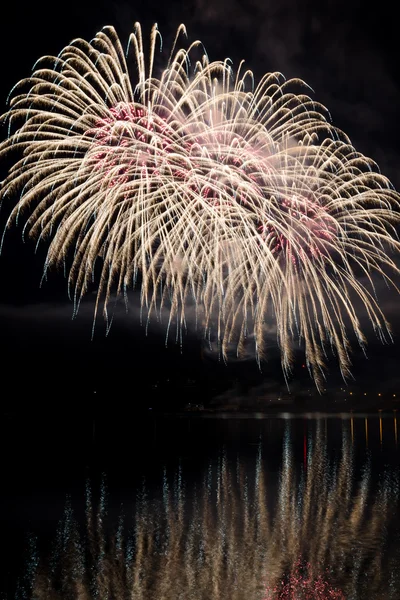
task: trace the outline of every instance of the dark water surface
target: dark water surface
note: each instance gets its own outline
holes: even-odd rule
[[[111,598],[136,600],[161,599],[235,600],[310,599],[400,599],[400,577],[399,445],[396,412],[387,415],[297,416],[284,415],[268,418],[145,417],[108,414],[94,420],[84,415],[46,418],[3,418],[1,429],[2,469],[1,528],[3,553],[0,587],[4,598],[68,599]]]

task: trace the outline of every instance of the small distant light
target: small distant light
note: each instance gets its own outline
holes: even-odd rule
[[[364,393],[364,396],[368,395],[366,394],[368,393]]]
[[[380,398],[382,394],[380,393],[378,393],[378,395]]]
[[[393,394],[393,397],[396,397],[396,394]]]

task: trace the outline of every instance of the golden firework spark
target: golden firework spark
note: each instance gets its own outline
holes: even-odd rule
[[[300,79],[286,81],[280,73],[266,74],[256,86],[251,72],[240,66],[235,74],[229,60],[210,62],[198,40],[184,50],[178,46],[186,27],[180,25],[166,68],[156,77],[153,61],[160,36],[156,26],[151,31],[149,57],[146,62],[140,24],[135,24],[125,53],[113,27],[106,27],[89,43],[81,39],[74,40],[56,57],[45,56],[36,63],[31,77],[18,83],[12,91],[9,109],[2,119],[8,126],[8,136],[0,146],[0,159],[10,154],[16,157],[1,187],[2,195],[19,198],[7,222],[7,228],[24,212],[29,214],[23,230],[36,240],[50,239],[44,274],[53,266],[67,265],[70,292],[76,309],[95,278],[96,265],[100,263],[95,316],[102,304],[105,317],[112,294],[126,298],[128,289],[140,285],[142,308],[158,318],[167,313],[166,335],[173,321],[182,332],[191,306],[206,338],[214,338],[224,359],[233,343],[240,354],[248,337],[253,338],[258,359],[265,357],[265,330],[274,323],[284,374],[290,374],[295,342],[304,350],[309,371],[319,384],[330,348],[336,354],[344,378],[349,375],[349,330],[353,330],[362,348],[366,342],[355,306],[361,303],[379,336],[391,333],[375,295],[373,276],[377,273],[392,285],[388,271],[399,272],[388,251],[399,249],[395,226],[399,219],[399,195],[370,159],[356,151],[345,134],[331,124],[328,111],[309,96],[309,89]]]

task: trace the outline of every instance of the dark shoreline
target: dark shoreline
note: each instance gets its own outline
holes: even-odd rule
[[[119,398],[111,402],[104,400],[97,403],[90,401],[79,401],[75,399],[65,402],[51,403],[44,400],[40,403],[32,404],[18,403],[3,409],[0,413],[0,421],[26,419],[34,421],[45,419],[61,419],[70,423],[87,419],[109,419],[114,422],[128,418],[142,419],[153,418],[159,418],[230,419],[303,418],[309,419],[318,418],[340,418],[344,419],[368,417],[386,418],[396,416],[400,410],[398,402],[380,408],[366,405],[351,407],[324,400],[323,406],[319,407],[314,404],[301,402],[296,406],[296,401],[280,405],[268,406],[245,404],[246,398],[236,406],[219,404],[213,406],[209,400],[202,404],[165,403],[157,399],[144,396],[136,404],[135,400]]]
[[[152,411],[153,416],[162,417],[187,418],[241,418],[246,419],[285,418],[341,418],[348,419],[352,418],[377,417],[388,418],[397,413],[397,409],[376,410],[368,409],[342,410],[295,410],[291,409],[285,410],[280,409],[276,411],[245,411],[241,410],[235,411],[231,410],[207,411],[209,410],[197,411],[176,411],[172,412],[166,411]]]

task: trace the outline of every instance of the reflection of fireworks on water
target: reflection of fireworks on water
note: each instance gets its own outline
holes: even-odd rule
[[[311,577],[307,571],[311,570],[310,565],[303,565],[299,563],[292,574],[287,579],[287,581],[282,581],[273,589],[267,589],[263,600],[346,600],[342,591],[334,588],[320,575],[316,578]]]
[[[206,469],[200,486],[194,489],[186,485],[184,473],[180,467],[170,478],[165,472],[162,487],[152,498],[145,488],[138,494],[132,527],[121,517],[114,535],[107,526],[106,495],[104,486],[97,508],[88,489],[85,534],[81,536],[68,503],[49,566],[42,565],[38,571],[33,592],[37,600],[53,599],[84,600],[99,598],[139,599],[254,600],[319,599],[386,600],[398,598],[398,582],[390,581],[393,570],[384,557],[385,529],[389,524],[398,492],[398,480],[388,472],[377,489],[372,487],[370,466],[366,466],[357,484],[353,469],[353,455],[348,435],[344,435],[342,455],[331,462],[328,457],[322,426],[320,425],[314,446],[308,449],[307,473],[297,477],[288,436],[285,442],[282,465],[277,494],[274,477],[270,480],[266,460],[261,455],[261,447],[253,469],[230,461],[225,453]],[[295,588],[298,596],[287,596]]]
[[[126,57],[114,30],[108,26],[89,43],[76,39],[57,56],[40,58],[31,77],[14,88],[9,111],[4,117],[10,135],[0,146],[0,157],[19,150],[24,156],[15,162],[2,186],[2,196],[17,194],[19,199],[7,225],[28,209],[30,215],[24,229],[36,240],[51,239],[44,271],[58,264],[69,270],[69,286],[77,308],[101,269],[96,307],[103,298],[105,315],[113,292],[126,297],[127,289],[140,283],[142,307],[159,319],[165,308],[168,315],[167,333],[174,319],[181,334],[186,325],[188,306],[194,305],[205,336],[216,340],[224,358],[233,342],[240,353],[247,338],[254,336],[258,358],[264,356],[265,324],[276,324],[284,371],[290,372],[294,340],[304,346],[307,364],[318,382],[330,346],[335,351],[344,377],[349,372],[349,343],[345,322],[349,323],[362,347],[365,342],[353,300],[359,299],[380,336],[389,328],[376,299],[371,276],[377,272],[389,282],[385,267],[397,269],[386,250],[399,247],[393,223],[398,221],[399,197],[371,160],[356,152],[345,135],[329,123],[327,110],[305,94],[305,84],[298,80],[286,82],[280,73],[266,74],[254,89],[252,73],[240,67],[235,76],[229,61],[209,63],[198,41],[187,50],[175,50],[184,26],[180,26],[167,67],[157,80],[152,69],[159,31],[152,29],[149,66],[145,66],[141,29],[137,23],[129,40],[128,59],[133,53],[137,73],[132,79]],[[359,273],[368,284],[361,284]]]

